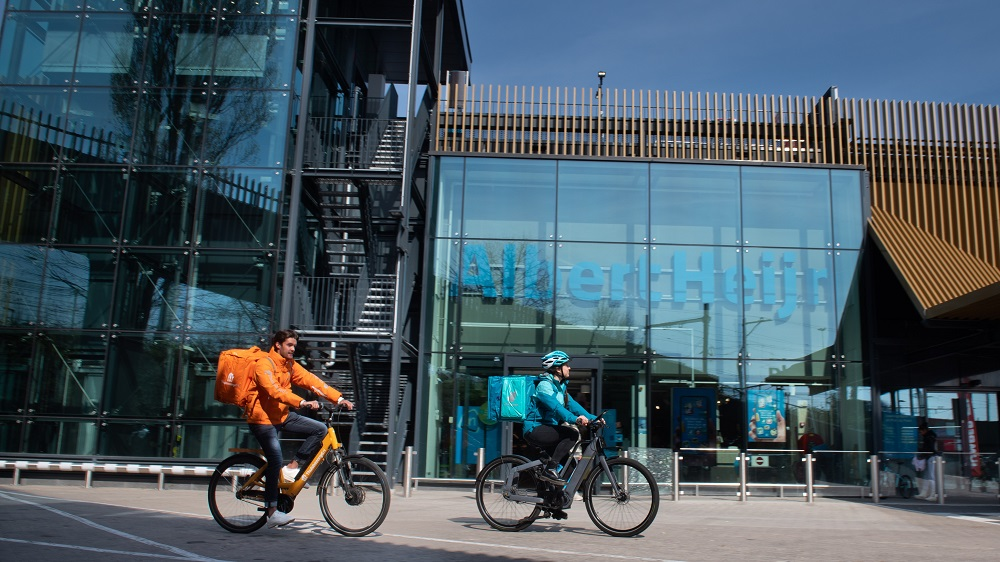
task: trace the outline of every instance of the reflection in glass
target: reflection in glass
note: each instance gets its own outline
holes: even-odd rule
[[[173,444],[171,425],[151,420],[144,421],[112,422],[102,424],[99,442],[99,454],[116,457],[171,457]]]
[[[831,248],[833,244],[829,171],[820,169],[759,168],[741,167],[742,191],[743,243],[757,246]]]
[[[462,247],[460,266],[449,273],[453,280],[452,287],[461,287],[462,303],[461,334],[462,346],[465,351],[479,350],[483,344],[482,352],[504,351],[534,349],[550,334],[552,303],[551,244],[539,244],[522,242],[466,240]]]
[[[249,429],[246,423],[239,423],[235,425],[197,424],[187,422],[175,426],[175,433],[171,450],[171,456],[180,458],[217,459],[223,458],[231,454],[230,448],[244,448],[257,449],[259,445],[255,437],[249,433]]]
[[[430,279],[425,282],[431,288],[428,292],[431,301],[427,307],[429,311],[424,320],[428,325],[424,330],[430,337],[430,349],[439,351],[450,349],[457,343],[457,319],[459,290],[458,286],[459,254],[460,243],[456,240],[440,239],[435,241],[429,252],[429,263],[433,264]]]
[[[201,332],[244,333],[259,333],[268,329],[271,319],[271,304],[275,290],[273,279],[277,258],[275,252],[237,254],[232,252],[215,252],[204,251],[197,253],[193,263],[194,270],[186,287],[174,287],[175,291],[186,293],[182,300],[186,309],[185,320],[186,329]]]
[[[557,270],[555,279],[557,346],[571,354],[611,354],[616,355],[636,353],[645,342],[645,336],[641,327],[647,315],[647,300],[643,288],[643,278],[646,273],[647,247],[639,244],[600,244],[562,243],[556,250]]]
[[[25,409],[25,401],[35,344],[32,338],[22,333],[13,331],[0,334],[0,391],[0,414],[14,414]],[[10,423],[0,423],[0,434],[10,435],[4,432],[13,428],[16,424]],[[5,446],[0,446],[0,452],[13,450],[8,448],[11,442],[5,442]],[[19,423],[16,437],[13,443],[19,443],[19,437],[20,425]]]
[[[811,356],[815,359],[830,359],[837,336],[837,324],[836,299],[834,295],[832,252],[825,250],[793,250],[746,248],[743,255],[744,265],[745,319],[743,328],[746,356],[757,359],[776,358],[796,359]]]
[[[5,326],[41,326],[67,328],[94,328],[107,321],[108,302],[105,298],[112,279],[109,267],[114,258],[108,252],[97,250],[68,250],[27,245],[0,244],[0,291],[4,304],[0,318]]]
[[[175,168],[135,167],[129,169],[127,176],[129,181],[128,197],[125,203],[123,241],[128,244],[148,246],[179,246],[191,243],[191,219],[199,178],[193,171]]]
[[[81,17],[70,13],[46,12],[22,12],[16,17],[7,17],[4,22],[4,40],[0,45],[0,84],[55,85],[65,86],[71,84],[71,77],[80,35]]]
[[[285,158],[285,138],[288,133],[288,107],[289,95],[287,91],[225,90],[213,89],[209,96],[210,112],[201,115],[206,133],[202,157],[204,165],[274,167],[283,165]]]
[[[133,249],[119,257],[118,265],[120,282],[115,295],[115,323],[124,330],[141,330],[164,331],[181,329],[185,314],[186,282],[189,254],[183,250],[143,250]]]
[[[0,242],[13,242],[38,243],[51,237],[50,224],[55,190],[51,188],[56,184],[57,172],[38,167],[4,166],[4,173],[0,177]],[[5,138],[0,132],[0,146]]]
[[[117,13],[113,14],[91,14],[83,20],[83,26],[74,69],[74,85],[115,86],[121,88],[126,88],[134,92],[135,85],[139,83],[148,25],[148,17],[137,17],[132,14]]]
[[[649,207],[648,186],[649,177],[647,167],[633,163],[561,161],[558,168],[558,216],[557,232],[560,241],[647,242],[647,227]]]
[[[463,189],[463,169],[465,160],[461,158],[450,158],[446,157],[440,159],[437,170],[438,176],[436,195],[437,199],[436,211],[431,223],[434,227],[434,235],[440,237],[457,237],[461,235],[461,221]]]
[[[864,172],[856,170],[830,170],[833,216],[833,228],[835,243],[835,247],[842,249],[860,249],[863,244],[868,215],[868,208],[864,203],[867,199],[863,191],[862,176]]]
[[[651,250],[649,261],[649,298],[651,302],[649,321],[651,350],[659,355],[685,357],[721,357],[736,358],[740,352],[741,334],[739,330],[743,277],[739,267],[739,254],[731,248],[658,245]]]
[[[502,159],[471,159],[466,161],[466,171],[464,201],[463,235],[478,238],[548,240],[554,237],[556,181],[556,165],[555,161]]]
[[[24,437],[24,449],[16,452],[41,455],[71,455],[88,456],[96,454],[97,437],[98,433],[97,423],[93,421],[68,421],[34,420],[32,424],[27,424]]]
[[[113,417],[168,418],[173,412],[173,389],[179,352],[184,343],[172,335],[152,336],[125,333],[117,337],[109,347],[107,368],[108,380],[103,408]]]
[[[862,314],[860,300],[860,291],[861,253],[857,252],[841,250],[834,253],[834,264],[836,269],[837,305],[838,346],[841,355],[839,359],[850,361],[863,361],[862,332]]]
[[[31,359],[32,374],[28,397],[28,408],[39,414],[94,415],[101,411],[102,395],[106,387],[105,370],[108,366],[106,358],[106,340],[99,335],[55,332],[40,334],[36,339],[35,356]]]
[[[650,215],[652,240],[661,243],[732,245],[740,243],[739,168],[734,166],[687,165],[673,164],[651,164],[650,169]]]
[[[56,182],[54,191],[58,201],[56,206],[57,212],[54,225],[56,241],[79,244],[111,244],[117,242],[121,235],[122,205],[126,198],[125,194],[128,175],[117,172],[111,172],[106,168],[89,168],[67,167]]]
[[[280,170],[250,169],[235,170],[227,169],[210,169],[203,171],[200,184],[201,192],[198,198],[199,210],[195,223],[197,242],[204,247],[247,248],[276,248],[278,241],[280,199],[282,186]]]
[[[25,163],[49,163],[60,157],[64,135],[62,124],[68,106],[69,93],[67,88],[59,87],[37,87],[20,86],[16,87],[0,87],[0,159],[21,165]],[[0,177],[0,182],[6,183],[8,179]]]

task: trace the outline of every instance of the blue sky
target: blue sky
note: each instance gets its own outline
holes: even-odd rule
[[[839,0],[823,2],[812,0],[463,0],[473,59],[470,80],[472,84],[516,86],[597,87],[597,71],[606,71],[605,88],[794,96],[820,96],[831,86],[838,86],[840,98],[853,98],[1000,105],[1000,0]]]

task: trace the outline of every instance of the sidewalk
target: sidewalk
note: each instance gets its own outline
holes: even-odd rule
[[[931,559],[996,560],[1000,541],[1000,508],[996,505],[938,505],[916,500],[886,500],[877,506],[869,501],[819,498],[811,505],[799,499],[756,498],[744,503],[728,498],[704,497],[662,501],[657,519],[643,536],[627,539],[610,537],[600,532],[589,519],[583,504],[574,504],[566,521],[539,520],[520,533],[504,533],[491,529],[479,516],[471,490],[442,489],[423,485],[407,499],[397,487],[388,518],[376,534],[358,539],[344,538],[328,528],[320,513],[314,491],[307,490],[298,499],[293,513],[297,521],[287,528],[264,530],[244,536],[223,531],[209,515],[205,490],[123,488],[34,485],[0,485],[0,546],[6,559],[57,560],[133,560],[141,556],[186,560],[342,560],[346,554],[386,562],[428,560],[503,560],[559,561],[578,556],[618,560],[795,560],[820,556],[828,560],[899,560],[914,557]]]

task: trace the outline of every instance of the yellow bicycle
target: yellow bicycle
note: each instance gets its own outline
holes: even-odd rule
[[[355,537],[366,535],[376,530],[384,521],[390,505],[391,489],[387,476],[372,460],[356,455],[347,455],[337,437],[332,425],[334,408],[324,404],[323,409],[328,430],[321,447],[295,481],[289,482],[282,480],[279,484],[278,510],[286,513],[291,512],[296,497],[306,486],[308,480],[325,459],[328,466],[319,479],[317,490],[321,511],[328,524],[342,535]],[[262,527],[267,521],[264,499],[266,461],[261,450],[249,449],[231,449],[235,454],[225,459],[215,468],[208,487],[208,501],[211,512],[217,523],[228,531],[239,533],[249,533]]]

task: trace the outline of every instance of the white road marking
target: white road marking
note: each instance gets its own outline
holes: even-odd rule
[[[1000,525],[1000,519],[987,517],[967,515],[949,515],[948,517],[956,519],[963,520],[985,523],[989,524]]]
[[[482,542],[435,538],[392,534],[387,533],[383,536],[399,538],[410,540],[418,540],[456,544],[471,546],[494,548],[498,549],[521,550],[537,552],[538,546],[519,546],[504,544],[482,543]],[[546,554],[563,554],[573,556],[591,557],[624,560],[629,560],[655,562],[682,562],[675,560],[631,556],[600,553],[590,553],[577,550],[556,550],[546,549]]]
[[[207,561],[212,559],[204,558],[198,558],[194,559],[187,556],[178,556],[162,554],[137,552],[72,545],[39,541],[33,541],[0,537],[0,542],[18,543],[36,546],[59,548],[108,554],[117,554],[135,557],[145,557],[175,560],[200,560]]]
[[[0,492],[0,496],[11,501],[22,503],[43,509],[78,522],[96,529],[101,530],[120,537],[153,547],[163,549],[174,554],[179,558],[186,560],[213,561],[214,559],[204,557],[200,555],[183,550],[173,546],[160,543],[135,535],[134,535],[105,526],[67,512],[62,511],[46,505],[15,497],[7,493]],[[86,549],[86,547],[76,547],[74,548]]]

